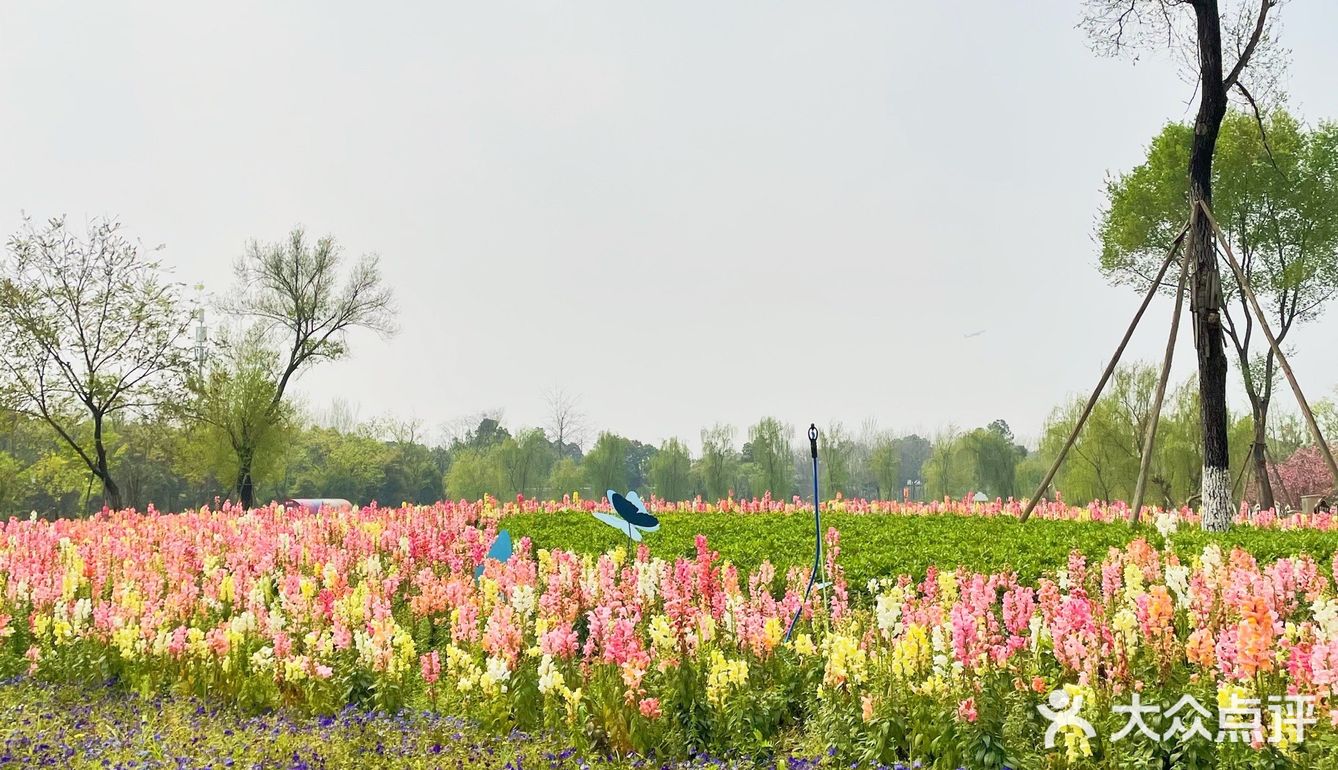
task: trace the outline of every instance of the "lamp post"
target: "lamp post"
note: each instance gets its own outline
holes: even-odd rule
[[[919,479],[906,480],[906,485],[911,491],[911,501],[920,502],[922,498],[923,481]]]
[[[194,352],[197,366],[201,375],[203,376],[206,359],[207,330],[205,325],[204,316],[204,310],[200,309],[197,314],[197,319],[198,323],[195,329],[195,347]]]

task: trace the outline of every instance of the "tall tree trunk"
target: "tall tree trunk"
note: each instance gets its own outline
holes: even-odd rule
[[[1216,142],[1227,107],[1227,95],[1223,80],[1219,9],[1216,0],[1194,0],[1200,61],[1200,103],[1196,119],[1189,168],[1191,223],[1186,248],[1194,267],[1191,309],[1195,319],[1195,340],[1199,377],[1204,468],[1201,483],[1204,529],[1214,531],[1229,530],[1233,512],[1229,466],[1226,397],[1227,363],[1224,347],[1221,313],[1222,295],[1214,238],[1210,223],[1198,210],[1200,204],[1212,210],[1212,165]]]
[[[122,497],[120,489],[118,485],[110,476],[102,477],[104,506],[111,510],[119,510],[122,506]]]
[[[236,486],[240,504],[244,510],[250,510],[254,505],[254,483],[252,475],[253,455],[248,451],[243,451],[239,456],[239,466],[237,482]]]
[[[1266,458],[1267,440],[1266,423],[1269,404],[1267,397],[1256,396],[1251,397],[1253,427],[1254,433],[1251,451],[1251,460],[1255,477],[1259,486],[1259,505],[1264,509],[1276,508],[1276,501],[1268,471]]]
[[[103,435],[103,414],[93,413],[94,431],[95,461],[94,473],[102,483],[104,507],[113,510],[119,510],[122,506],[121,491],[110,473],[108,458]]]

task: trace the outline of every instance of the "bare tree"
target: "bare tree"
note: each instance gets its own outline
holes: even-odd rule
[[[501,427],[504,420],[505,410],[500,407],[492,407],[456,417],[441,424],[440,429],[444,445],[451,446],[469,443],[474,440],[481,426],[489,425],[484,429],[490,440],[493,431]]]
[[[341,434],[352,433],[360,423],[360,407],[344,398],[337,397],[330,402],[330,406],[319,415],[316,421],[321,427],[329,428]]]
[[[122,412],[148,411],[179,395],[190,362],[184,343],[191,316],[181,308],[178,284],[164,281],[159,263],[142,255],[140,248],[122,235],[119,222],[106,219],[92,222],[83,236],[71,232],[63,218],[55,218],[38,228],[26,216],[22,228],[9,239],[0,279],[0,371],[5,389],[16,407],[47,422],[102,484],[104,506],[120,508],[123,496],[110,468],[107,424]]]
[[[1226,396],[1227,365],[1222,315],[1223,295],[1213,230],[1199,207],[1211,211],[1213,162],[1218,136],[1227,111],[1229,94],[1236,90],[1257,110],[1255,91],[1265,93],[1276,79],[1278,56],[1270,30],[1273,17],[1269,14],[1283,0],[1087,0],[1084,25],[1099,52],[1117,54],[1148,47],[1168,48],[1186,57],[1199,100],[1188,168],[1189,190],[1186,213],[1191,223],[1185,246],[1193,271],[1190,301],[1197,350],[1205,470],[1201,480],[1205,530],[1228,529],[1233,511],[1229,465]],[[1224,51],[1234,58],[1228,70],[1224,65]],[[1254,91],[1246,80],[1257,80]]]
[[[270,414],[277,418],[291,380],[307,367],[323,360],[337,360],[348,354],[347,335],[352,328],[366,328],[384,336],[394,334],[392,292],[382,284],[378,256],[367,254],[354,264],[340,287],[341,250],[329,235],[310,244],[302,228],[294,228],[286,241],[269,245],[253,243],[237,267],[241,299],[233,310],[258,320],[261,330],[280,352],[275,373],[275,385],[269,407]],[[236,490],[243,506],[254,505],[254,483],[252,472],[255,446],[239,446]]]
[[[568,448],[569,444],[579,450],[585,439],[586,425],[586,418],[579,406],[579,397],[569,393],[559,386],[549,390],[546,396],[549,412],[547,425],[561,456],[569,456]]]
[[[415,416],[401,418],[391,414],[386,415],[373,421],[370,427],[372,434],[383,440],[398,444],[421,444],[425,438],[425,433],[422,420]]]

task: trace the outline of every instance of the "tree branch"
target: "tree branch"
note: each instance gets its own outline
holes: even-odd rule
[[[1275,5],[1278,0],[1260,0],[1260,8],[1257,18],[1256,25],[1250,39],[1247,43],[1238,60],[1223,82],[1224,91],[1228,91],[1238,83],[1240,76],[1250,60],[1262,37],[1266,24],[1266,19],[1269,9]]]
[[[1259,106],[1252,95],[1243,83],[1237,82],[1235,86],[1245,97],[1250,106],[1260,133],[1261,140],[1271,166],[1286,181],[1290,181],[1287,176],[1278,165],[1268,140],[1267,133]]]

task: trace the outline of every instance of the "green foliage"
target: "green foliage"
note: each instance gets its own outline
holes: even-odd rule
[[[562,457],[553,467],[547,483],[547,495],[559,500],[567,495],[578,493],[587,497],[591,494],[586,483],[586,476],[579,463],[571,457]],[[596,494],[603,494],[602,490]]]
[[[495,456],[501,468],[508,496],[520,493],[528,498],[535,496],[548,476],[557,458],[557,450],[547,439],[542,429],[530,429],[521,432],[515,437],[506,437],[490,454]]]
[[[1280,310],[1311,317],[1332,294],[1338,279],[1338,124],[1323,123],[1311,132],[1285,111],[1278,110],[1265,117],[1266,146],[1254,115],[1234,110],[1224,120],[1214,163],[1213,214],[1228,235],[1253,287],[1269,308],[1285,297],[1296,308]],[[1103,268],[1116,282],[1146,285],[1187,215],[1189,203],[1187,169],[1193,130],[1188,124],[1169,124],[1153,139],[1144,164],[1107,182],[1108,205],[1098,226]],[[1226,272],[1224,282],[1229,293],[1235,290],[1233,278]]]
[[[1213,162],[1213,211],[1280,344],[1294,327],[1318,317],[1338,290],[1338,124],[1324,123],[1310,130],[1282,109],[1258,119],[1252,113],[1230,111],[1222,124]],[[1143,164],[1107,183],[1107,206],[1098,227],[1103,271],[1116,283],[1130,284],[1142,292],[1159,267],[1165,251],[1185,221],[1189,207],[1188,168],[1193,131],[1191,125],[1169,124],[1153,139]],[[1278,376],[1277,360],[1261,334],[1232,271],[1223,269],[1224,329],[1232,345],[1260,441],[1269,439],[1268,416]],[[1231,447],[1243,447],[1255,440],[1252,433],[1230,438]],[[1253,465],[1255,475],[1262,475],[1261,455]],[[1167,483],[1163,497],[1181,494]],[[1173,292],[1173,281],[1162,287]]]
[[[179,398],[188,361],[183,341],[189,318],[180,301],[178,285],[164,280],[160,263],[143,255],[139,247],[121,233],[120,223],[105,219],[92,222],[84,234],[77,234],[59,217],[39,227],[25,216],[23,227],[10,238],[0,262],[0,401],[45,422],[101,482],[103,500],[113,508],[122,506],[122,492],[109,461],[108,424],[127,415],[149,412]]]
[[[451,466],[444,480],[445,492],[448,498],[455,499],[477,500],[488,494],[496,494],[505,486],[505,479],[501,468],[487,452],[476,449],[462,449],[457,451],[453,457]]]
[[[306,431],[296,451],[301,454],[289,461],[291,475],[286,484],[286,497],[336,497],[361,502],[369,502],[377,498],[383,487],[392,452],[385,444],[370,436],[357,433],[341,434],[331,429],[313,428]],[[388,503],[400,501],[382,500]]]
[[[483,452],[500,445],[511,437],[509,432],[503,427],[497,418],[485,416],[481,418],[477,427],[468,431],[462,439],[452,443],[452,449],[468,449]]]
[[[18,498],[20,485],[19,476],[22,466],[16,458],[7,452],[0,451],[0,514],[13,511],[13,507]]]
[[[959,435],[951,431],[938,438],[931,453],[923,466],[923,477],[929,496],[937,498],[950,497],[959,497],[971,491],[973,476],[972,459]]]
[[[856,481],[857,446],[853,438],[847,431],[842,423],[838,422],[833,424],[822,434],[823,448],[820,467],[825,494],[830,497],[840,493],[847,496],[852,496],[857,492]],[[811,482],[811,471],[809,475]]]
[[[402,502],[430,502],[442,497],[442,474],[432,450],[424,445],[408,441],[395,441],[386,445],[383,486],[375,498],[383,504],[392,505]]]
[[[902,473],[902,447],[897,439],[889,435],[882,435],[875,440],[868,462],[869,470],[875,482],[876,497],[883,499],[899,499],[906,480]]]
[[[795,485],[795,470],[791,446],[792,426],[785,424],[774,418],[766,417],[750,428],[748,448],[745,454],[751,470],[750,474],[754,495],[759,497],[768,491],[775,499],[787,499],[793,494]]]
[[[650,464],[658,452],[657,446],[629,438],[628,442],[627,465],[627,489],[645,489],[648,485]]]
[[[191,377],[188,383],[195,398],[186,411],[187,417],[200,425],[199,440],[187,450],[198,454],[197,461],[216,478],[225,480],[231,488],[239,488],[244,471],[256,481],[274,480],[281,472],[285,452],[296,428],[293,409],[280,399],[277,390],[277,354],[267,347],[257,328],[234,339],[224,336],[217,347],[215,357],[204,374]]]
[[[1012,442],[1012,435],[1006,424],[999,425],[1003,421],[996,421],[990,428],[974,430],[962,437],[963,450],[973,466],[975,491],[984,493],[991,497],[1007,498],[1015,496],[1016,465],[1025,454],[1025,450]]]
[[[923,479],[923,467],[932,452],[932,445],[929,440],[916,434],[912,434],[899,439],[901,450],[901,472],[908,480]]]
[[[1133,495],[1138,473],[1142,446],[1158,376],[1156,368],[1139,362],[1118,368],[1057,475],[1054,483],[1065,499],[1079,504],[1094,500],[1129,500]],[[1163,407],[1149,473],[1148,502],[1173,507],[1197,500],[1202,469],[1202,445],[1197,386],[1192,380],[1169,393]],[[1045,466],[1058,453],[1082,409],[1085,399],[1078,397],[1053,412],[1044,429],[1038,453],[1046,459]],[[1239,421],[1232,424],[1230,437],[1234,446],[1246,446],[1249,424]]]
[[[591,451],[584,457],[583,466],[586,476],[586,483],[595,497],[602,496],[606,490],[626,491],[630,486],[629,459],[632,447],[628,439],[609,432],[601,432]]]
[[[1018,465],[1027,455],[1027,450],[1013,441],[1012,431],[1004,420],[996,420],[987,427],[973,430],[963,435],[951,430],[939,437],[922,469],[927,491],[931,497],[959,497],[972,493],[982,493],[993,498],[1010,498],[1018,495],[1017,472]]]
[[[730,495],[737,477],[739,459],[734,447],[734,431],[731,426],[718,424],[711,428],[701,430],[702,455],[698,462],[699,475],[701,476],[706,496],[710,499],[724,499]]]
[[[674,501],[686,500],[692,495],[694,488],[691,458],[687,447],[678,438],[670,438],[664,442],[649,463],[649,479],[655,494],[664,499]]]

